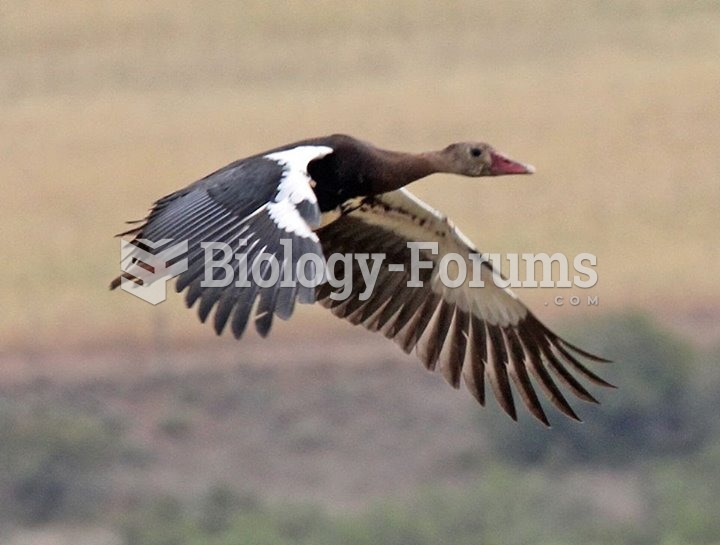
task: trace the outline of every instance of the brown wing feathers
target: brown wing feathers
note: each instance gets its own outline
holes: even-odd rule
[[[367,216],[374,211],[379,215],[392,213],[392,206],[386,201],[373,207],[369,198],[363,205],[318,231],[325,255],[339,252],[387,253],[374,291],[368,300],[362,302],[358,296],[366,288],[357,265],[353,260],[353,286],[351,298],[340,303],[329,298],[334,289],[327,283],[317,289],[318,300],[336,315],[393,339],[407,352],[415,351],[427,369],[440,371],[450,385],[458,388],[462,379],[479,403],[484,404],[486,381],[502,409],[515,420],[517,417],[513,389],[533,416],[548,426],[548,419],[536,392],[536,385],[559,410],[573,419],[580,420],[560,389],[558,383],[580,399],[594,404],[598,401],[580,382],[572,372],[597,385],[611,386],[578,361],[577,355],[595,361],[607,361],[576,348],[550,331],[523,307],[524,315],[514,323],[492,323],[497,313],[511,315],[502,304],[518,304],[509,293],[488,292],[498,307],[484,316],[465,291],[438,293],[437,281],[433,287],[434,269],[420,269],[423,288],[406,287],[410,278],[407,265],[401,272],[387,270],[387,263],[409,263],[406,230],[397,216],[385,226],[380,218]],[[438,233],[430,230],[446,220],[436,215],[428,224],[429,239]],[[419,220],[408,215],[408,221],[417,226]],[[465,244],[465,239],[458,235],[455,243]],[[442,255],[432,257],[437,265]],[[398,199],[394,198],[392,205],[398,206]]]

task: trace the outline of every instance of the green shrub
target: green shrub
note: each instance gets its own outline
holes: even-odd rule
[[[92,516],[96,513],[108,485],[106,477],[102,472],[116,457],[119,445],[117,425],[82,414],[47,410],[28,412],[5,409],[0,417],[0,492],[0,499],[7,509],[3,509],[5,516],[27,522],[43,522],[63,517],[75,518]]]
[[[191,417],[186,414],[173,414],[164,418],[158,422],[157,427],[158,431],[169,438],[179,440],[186,438],[191,434],[193,425]]]
[[[259,500],[252,494],[239,494],[225,486],[216,486],[211,488],[202,502],[198,524],[203,531],[209,534],[218,534],[227,530],[236,514],[240,512],[255,512],[259,510],[260,506]]]
[[[679,459],[653,464],[646,474],[648,504],[653,511],[655,522],[659,529],[658,533],[666,544],[717,544],[720,533],[720,518],[717,513],[720,502],[720,442],[716,442],[688,461]]]

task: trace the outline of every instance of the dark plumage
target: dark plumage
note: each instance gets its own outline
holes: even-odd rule
[[[406,352],[414,351],[428,369],[439,370],[456,389],[463,378],[470,392],[484,405],[486,381],[505,412],[516,419],[512,385],[529,411],[546,425],[548,421],[530,377],[557,408],[570,417],[579,419],[556,384],[556,380],[582,400],[598,403],[575,376],[602,386],[612,386],[582,364],[580,360],[605,361],[568,343],[547,329],[508,289],[497,288],[492,279],[499,274],[486,262],[482,264],[483,288],[469,287],[468,282],[450,289],[437,280],[441,257],[452,252],[463,256],[470,270],[469,254],[479,252],[444,216],[401,188],[432,173],[443,172],[475,177],[532,173],[532,167],[511,160],[482,143],[457,143],[435,152],[411,154],[383,150],[349,136],[335,135],[294,143],[235,162],[177,192],[157,201],[143,224],[127,232],[138,240],[189,240],[188,269],[177,277],[176,291],[186,290],[186,305],[197,304],[202,322],[214,311],[214,327],[219,335],[227,325],[239,339],[251,318],[261,336],[269,333],[274,314],[285,320],[292,315],[295,302],[319,302],[337,316],[393,339]],[[280,283],[263,287],[253,282],[246,286],[204,287],[205,260],[201,242],[214,241],[237,247],[241,239],[240,258],[229,263],[235,275],[243,264],[259,266],[260,279],[270,279],[271,267],[257,258],[263,253],[277,257],[282,272],[295,273],[301,255],[311,254],[321,263],[334,253],[386,253],[373,293],[365,300],[359,295],[367,289],[357,261],[352,261],[353,285],[349,299],[335,300],[341,290],[326,282],[314,288]],[[420,269],[421,287],[409,287],[411,251],[407,242],[436,241],[440,247],[437,255],[421,250],[422,259],[432,261],[432,268]],[[292,259],[283,261],[284,239],[292,241]],[[127,271],[122,277],[139,283],[138,275]],[[389,264],[404,264],[404,270],[394,270]],[[121,276],[110,285],[113,289],[121,285]]]

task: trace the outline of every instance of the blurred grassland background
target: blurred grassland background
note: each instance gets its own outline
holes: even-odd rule
[[[179,298],[151,313],[141,302],[106,291],[106,284],[117,272],[118,242],[109,236],[123,229],[123,221],[143,217],[152,201],[241,156],[308,136],[344,131],[389,148],[418,151],[465,139],[483,139],[538,168],[536,176],[476,181],[438,175],[413,186],[416,192],[452,217],[483,251],[588,252],[598,255],[598,293],[603,311],[637,306],[674,319],[718,306],[720,287],[711,270],[718,266],[720,139],[720,11],[715,2],[428,2],[309,2],[89,2],[64,0],[60,2],[4,2],[0,12],[0,174],[4,187],[0,225],[4,235],[5,279],[1,288],[3,337],[22,344],[29,331],[41,331],[50,345],[96,337],[146,336],[160,312],[176,335],[212,336],[205,328],[191,327],[193,315],[180,312]],[[527,290],[521,295],[537,308],[550,298],[543,291]],[[327,327],[343,327],[327,318]]]
[[[720,282],[720,5],[716,1],[346,2],[3,0],[0,7],[0,226],[4,275],[0,294],[0,543],[161,545],[326,543],[371,544],[720,543],[715,507],[720,504]],[[417,368],[390,343],[355,329],[315,308],[302,308],[290,323],[276,323],[270,340],[216,338],[175,295],[157,308],[106,287],[118,270],[119,243],[111,236],[145,214],[151,202],[242,156],[295,140],[346,131],[385,148],[415,151],[440,148],[453,141],[482,139],[539,169],[534,176],[471,180],[439,175],[415,184],[412,190],[451,217],[486,252],[590,252],[598,256],[599,285],[590,290],[518,290],[540,317],[571,339],[620,362],[603,373],[624,388],[603,395],[601,408],[582,406],[583,427],[563,422],[553,412],[555,428],[541,431],[524,414],[516,427],[491,404],[485,410]],[[599,306],[554,306],[555,295],[599,296]]]

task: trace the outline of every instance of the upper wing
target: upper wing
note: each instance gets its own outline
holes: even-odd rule
[[[268,280],[274,274],[269,260],[260,258],[263,253],[273,255],[279,267],[278,278],[296,278],[298,258],[305,254],[314,254],[324,264],[321,245],[311,227],[320,222],[320,212],[307,172],[307,163],[333,152],[328,146],[299,146],[294,148],[238,161],[179,191],[157,201],[143,224],[123,234],[135,235],[135,241],[171,239],[176,242],[188,240],[188,269],[177,277],[176,290],[180,292],[188,287],[186,302],[189,307],[199,300],[199,315],[202,322],[206,320],[211,310],[215,307],[214,326],[219,335],[229,321],[234,335],[239,338],[245,330],[256,299],[258,299],[254,317],[258,332],[264,336],[269,332],[274,314],[286,320],[292,313],[296,299],[304,303],[315,302],[314,288],[294,282],[277,282],[263,288],[254,281],[252,270],[255,264],[261,280]],[[232,269],[232,282],[225,287],[205,287],[205,250],[200,244],[209,242],[227,244],[237,256],[226,264]],[[241,265],[247,269],[250,286],[236,287]],[[225,277],[226,271],[218,267],[213,270],[213,279],[220,280]],[[137,282],[139,274],[123,273],[124,277]],[[121,281],[119,276],[111,285],[111,289],[119,286]],[[145,268],[142,263],[134,259],[135,266]]]
[[[544,423],[548,422],[531,381],[530,375],[554,405],[567,415],[579,420],[556,384],[552,375],[580,399],[597,403],[596,399],[582,386],[569,369],[598,385],[611,386],[578,361],[577,354],[596,361],[606,361],[581,350],[560,338],[544,326],[510,290],[497,287],[492,279],[499,274],[486,262],[482,263],[481,276],[485,287],[470,287],[472,263],[468,256],[477,252],[470,241],[443,216],[407,191],[403,189],[372,197],[357,199],[346,205],[340,217],[317,231],[327,259],[334,253],[360,252],[386,254],[375,289],[366,301],[358,296],[366,289],[357,260],[353,260],[353,288],[350,297],[342,302],[331,299],[331,293],[343,290],[326,283],[318,288],[317,299],[336,315],[393,339],[408,353],[414,349],[427,368],[440,370],[451,385],[458,387],[462,376],[468,388],[482,405],[485,400],[484,384],[487,379],[501,407],[515,420],[516,416],[511,381],[529,411]],[[419,270],[422,287],[409,287],[411,253],[407,242],[437,241],[439,245],[437,256],[421,251],[422,259],[434,262],[432,268]],[[455,288],[448,288],[439,279],[439,263],[443,256],[454,252],[465,259],[468,273],[465,283]],[[403,271],[390,271],[387,264],[403,264]]]

